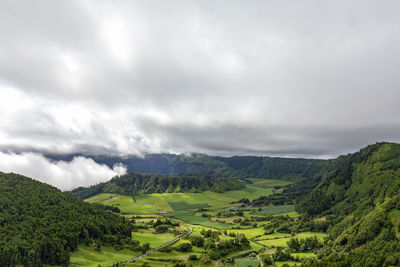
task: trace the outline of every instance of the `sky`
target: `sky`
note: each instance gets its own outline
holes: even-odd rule
[[[329,158],[355,151],[366,145],[380,141],[400,142],[400,52],[400,1],[394,1],[260,1],[117,1],[23,1],[0,1],[0,170],[22,172],[63,188],[69,188],[76,183],[86,185],[109,179],[113,175],[123,173],[123,165],[111,169],[82,156],[68,163],[48,161],[41,153],[63,153],[137,155],[148,153],[203,153],[213,155],[251,155],[320,158]],[[31,170],[41,161],[42,171]],[[59,182],[52,181],[57,172],[61,178]],[[26,165],[13,163],[19,160]]]

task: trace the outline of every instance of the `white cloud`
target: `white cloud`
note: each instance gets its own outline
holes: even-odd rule
[[[72,161],[68,162],[62,161],[49,161],[48,159],[37,153],[22,153],[20,154],[0,152],[0,170],[3,172],[12,172],[24,175],[46,183],[50,184],[63,190],[69,190],[81,186],[88,186],[109,180],[116,175],[122,175],[126,173],[126,168],[122,165],[116,163],[111,170],[107,165],[98,164],[89,158],[81,157],[74,157]]]

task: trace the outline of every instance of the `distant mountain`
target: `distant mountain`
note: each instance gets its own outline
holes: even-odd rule
[[[110,167],[117,163],[123,163],[127,168],[128,172],[159,174],[167,174],[171,175],[180,174],[224,175],[235,177],[247,177],[271,179],[276,179],[292,181],[299,181],[313,177],[329,164],[329,160],[290,158],[266,157],[244,156],[222,157],[197,154],[191,156],[170,154],[149,154],[142,158],[133,156],[125,157],[83,155],[92,158],[96,163],[104,164]],[[49,159],[71,161],[73,157],[78,155],[73,154],[71,155],[46,155]]]
[[[133,195],[141,193],[147,194],[152,193],[167,193],[190,192],[199,192],[208,190],[216,192],[223,192],[243,189],[245,185],[236,180],[229,177],[204,175],[197,174],[177,175],[147,174],[129,173],[128,174],[114,178],[107,182],[98,184],[87,188],[81,187],[71,191],[72,194],[83,199],[101,193],[112,193],[129,195]]]
[[[43,264],[69,266],[69,253],[77,248],[78,244],[96,242],[121,248],[125,247],[136,248],[139,244],[131,239],[132,223],[122,217],[105,210],[105,206],[89,204],[82,201],[68,193],[62,192],[54,187],[17,174],[0,172],[0,266],[43,266]]]
[[[298,200],[295,208],[300,212],[327,220],[332,224],[328,230],[329,237],[319,255],[321,259],[315,266],[400,266],[400,245],[399,241],[400,233],[400,145],[391,143],[379,143],[369,146],[352,155],[347,156],[336,169],[332,170],[313,191]]]

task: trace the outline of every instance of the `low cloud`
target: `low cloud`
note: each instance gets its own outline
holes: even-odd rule
[[[333,157],[379,141],[399,141],[400,109],[400,79],[398,73],[400,66],[399,1],[385,1],[385,6],[375,1],[313,1],[297,3],[256,1],[250,5],[243,1],[143,1],[38,1],[33,4],[17,1],[0,1],[0,151],[52,153],[102,154],[185,153],[196,152],[218,155],[248,154],[317,157]]]
[[[12,172],[24,175],[54,186],[62,190],[70,190],[80,186],[88,186],[109,180],[116,175],[121,175],[126,173],[126,167],[121,164],[115,164],[112,169],[107,166],[102,164],[98,164],[89,158],[79,156],[74,158],[71,162],[61,161],[51,161],[40,154],[36,153],[22,153],[20,154],[0,152],[0,170],[4,172]]]

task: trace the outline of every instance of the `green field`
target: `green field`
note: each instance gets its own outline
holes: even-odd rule
[[[71,253],[70,266],[76,267],[79,266],[98,267],[99,264],[103,266],[110,266],[115,263],[127,260],[141,254],[140,252],[134,251],[128,249],[118,250],[118,251],[112,248],[106,247],[102,247],[100,252],[96,251],[91,247],[80,245],[78,248],[78,250]]]
[[[199,216],[194,215],[195,211],[191,210],[180,210],[182,211],[178,211],[171,213],[171,216],[177,219],[187,222],[191,224],[196,224],[205,226],[213,228],[224,229],[231,229],[233,225],[216,222],[213,222],[206,218]]]
[[[295,253],[291,253],[291,255],[295,257],[299,257],[300,259],[305,258],[315,258],[316,256],[317,255],[312,252],[297,252]]]
[[[142,244],[147,243],[149,243],[152,248],[155,248],[176,238],[177,237],[170,233],[159,234],[155,234],[154,231],[143,231],[141,232],[133,232],[132,235],[133,240],[137,240],[138,241]]]
[[[258,211],[252,214],[257,215],[272,215],[286,213],[293,212],[294,210],[294,206],[292,205],[286,205],[272,206],[273,205],[265,207],[260,211]]]
[[[155,248],[175,238],[172,233],[156,234],[154,228],[148,228],[151,220],[156,220],[156,216],[169,216],[177,220],[190,224],[193,229],[192,236],[200,236],[201,230],[220,230],[219,241],[230,239],[229,233],[244,234],[250,241],[251,249],[257,251],[279,246],[286,247],[286,242],[293,237],[289,234],[277,233],[264,235],[265,231],[263,222],[257,223],[258,227],[253,228],[251,224],[240,225],[239,221],[257,215],[269,215],[286,214],[292,217],[298,216],[294,211],[293,205],[267,206],[258,211],[257,208],[245,206],[241,207],[237,201],[244,198],[253,199],[272,194],[273,186],[285,186],[291,182],[253,178],[248,178],[252,183],[246,185],[246,189],[219,193],[208,191],[197,193],[175,193],[153,194],[143,194],[135,196],[135,202],[132,196],[112,194],[100,194],[85,200],[94,203],[100,203],[117,207],[127,216],[135,216],[136,223],[141,227],[138,232],[132,232],[132,238],[142,244],[149,243],[151,247]],[[173,266],[178,260],[197,266],[217,266],[219,262],[213,262],[206,264],[200,261],[188,261],[189,255],[193,254],[199,257],[204,254],[203,248],[193,247],[193,251],[184,253],[173,250],[167,253],[157,251],[138,261],[126,266],[141,266],[145,263],[155,266]],[[84,257],[78,253],[74,253],[75,264],[79,264],[91,266],[92,262],[89,260],[99,258],[108,264],[114,261],[132,258],[126,254],[136,252],[122,251],[117,253],[106,262],[106,257],[90,248],[85,248],[92,251]],[[235,266],[259,266],[259,259],[248,257],[235,259]],[[326,235],[324,234],[307,232],[294,235],[298,238],[304,238],[316,235],[321,239]],[[315,253],[292,253],[300,258],[315,257]],[[190,242],[184,238],[171,246],[176,247],[183,243]],[[223,234],[223,230],[227,230],[227,235]],[[283,265],[279,261],[276,266]],[[199,211],[200,207],[205,209]]]
[[[275,265],[276,267],[280,267],[284,265],[285,264],[289,264],[287,265],[292,266],[296,265],[299,266],[300,264],[299,262],[291,261],[278,261],[274,263],[276,264]]]
[[[134,266],[136,267],[141,266],[145,263],[149,264],[152,267],[158,267],[163,266],[171,267],[175,264],[176,260],[180,260],[184,262],[190,263],[194,267],[202,267],[215,266],[216,261],[209,264],[202,263],[201,261],[188,261],[189,255],[197,255],[199,258],[201,255],[201,253],[195,252],[187,252],[183,253],[183,252],[172,251],[167,253],[165,252],[155,252],[146,257],[141,259],[136,262],[125,265],[126,266]]]
[[[235,263],[234,266],[237,267],[247,267],[251,266],[252,267],[256,267],[260,266],[258,259],[248,258],[250,257],[247,257],[243,258],[239,258],[235,259]]]
[[[228,231],[228,234],[232,232],[238,234],[245,234],[247,238],[252,238],[256,236],[264,234],[265,231],[264,228],[260,227],[256,228],[244,229],[233,229]]]
[[[254,184],[257,185],[261,185],[265,187],[272,188],[276,186],[285,186],[293,183],[294,182],[279,180],[268,179],[256,178],[247,178],[246,180],[250,181]]]
[[[175,193],[153,194],[144,194],[135,196],[135,203],[132,196],[103,193],[84,200],[91,203],[99,203],[112,206],[117,207],[124,213],[147,214],[152,214],[156,213],[177,211],[191,209],[195,209],[207,207],[220,207],[229,206],[231,202],[236,201],[243,198],[247,198],[251,200],[259,197],[272,194],[272,189],[263,187],[262,185],[252,185],[247,185],[244,190],[229,191],[224,193],[218,193],[209,191],[205,191],[200,193]]]
[[[257,242],[262,244],[268,247],[286,247],[287,245],[287,241],[294,237],[300,239],[304,239],[310,237],[317,236],[318,239],[322,241],[326,236],[326,234],[324,233],[308,232],[302,232],[292,236],[290,234],[286,234],[276,233],[269,235],[265,235],[259,238],[257,238]]]

